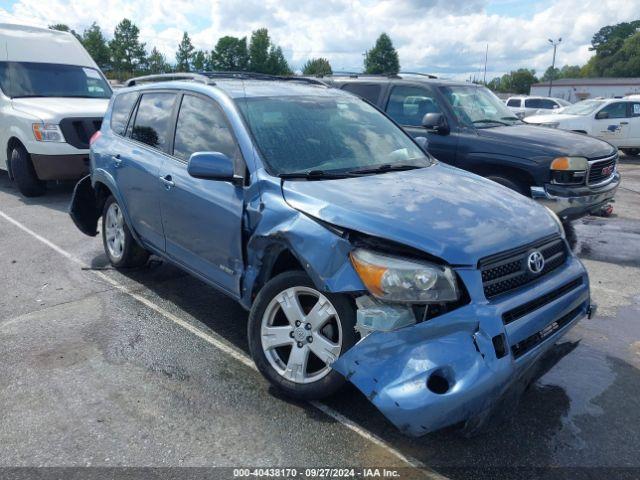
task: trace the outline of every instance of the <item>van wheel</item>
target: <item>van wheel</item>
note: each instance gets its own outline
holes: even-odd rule
[[[38,178],[28,152],[22,146],[17,146],[11,151],[10,164],[12,175],[21,194],[26,197],[35,197],[43,195],[46,190],[46,183]]]
[[[144,265],[147,261],[149,256],[149,252],[142,248],[133,237],[127,225],[121,208],[113,196],[109,196],[105,203],[102,216],[102,234],[104,249],[107,256],[111,264],[117,268],[125,268],[138,267]]]
[[[330,367],[334,361],[356,343],[355,322],[355,308],[347,296],[318,291],[307,275],[301,271],[289,271],[274,277],[262,288],[251,309],[248,326],[248,336],[250,352],[258,369],[271,383],[292,398],[308,400],[326,397],[336,392],[345,382],[345,378]]]
[[[517,192],[525,196],[529,196],[525,185],[524,185],[519,182],[500,176],[487,176],[486,178]]]
[[[636,156],[640,154],[640,149],[638,148],[632,148],[630,149],[622,149],[622,151],[625,155],[630,156]]]

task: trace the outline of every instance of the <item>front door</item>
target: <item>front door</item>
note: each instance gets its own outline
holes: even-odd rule
[[[629,111],[628,113],[629,102],[623,101],[608,104],[596,113],[594,120],[595,124],[594,132],[595,136],[611,143],[616,146],[623,146],[629,133]],[[602,116],[606,118],[597,118]]]
[[[164,190],[161,207],[167,254],[194,272],[201,275],[236,297],[240,295],[240,280],[243,268],[242,245],[243,188],[227,181],[192,178],[187,171],[189,157],[196,152],[221,152],[240,163],[241,155],[230,127],[222,110],[212,99],[194,94],[185,94],[182,99],[177,119],[172,156],[164,165],[160,175]]]
[[[164,250],[164,240],[159,199],[163,193],[158,179],[161,165],[165,160],[171,134],[172,116],[177,94],[167,92],[150,92],[142,95],[137,109],[129,123],[129,128],[125,134],[129,139],[116,136],[119,145],[112,157],[113,174],[122,196],[133,228],[140,238],[160,250]]]
[[[413,86],[399,85],[393,87],[385,109],[387,114],[399,124],[414,138],[422,136],[428,138],[428,151],[437,159],[450,164],[455,164],[458,139],[456,133],[453,128],[450,133],[445,135],[427,131],[422,125],[422,119],[426,113],[438,113],[445,114],[434,91],[428,86]]]

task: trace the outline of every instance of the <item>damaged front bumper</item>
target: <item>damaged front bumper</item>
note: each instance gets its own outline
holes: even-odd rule
[[[448,426],[464,422],[468,432],[480,428],[507,399],[512,406],[530,380],[537,359],[577,322],[591,311],[588,278],[582,264],[574,257],[570,257],[566,265],[522,292],[511,294],[497,302],[480,301],[471,303],[439,317],[391,332],[372,332],[337,360],[333,367],[364,393],[367,397],[390,421],[407,434],[417,436]],[[554,298],[545,304],[537,303],[535,308],[511,322],[503,321],[503,315],[536,299]],[[459,270],[459,274],[468,286],[473,299],[483,294],[473,286],[479,285],[479,271]],[[564,292],[569,284],[574,286],[560,296],[552,294],[558,291]]]

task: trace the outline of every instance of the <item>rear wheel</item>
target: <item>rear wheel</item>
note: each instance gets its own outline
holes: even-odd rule
[[[622,151],[625,155],[630,156],[636,156],[640,154],[640,148],[632,148],[628,149],[622,149]]]
[[[35,197],[43,195],[46,190],[46,183],[38,178],[28,152],[21,146],[17,146],[11,151],[10,160],[10,166],[12,175],[21,194],[26,197]]]
[[[492,175],[485,177],[491,180],[515,191],[523,195],[528,196],[528,192],[527,191],[526,186],[517,180],[507,178],[500,176]]]
[[[343,353],[356,343],[355,322],[355,309],[347,297],[317,290],[307,275],[301,271],[291,271],[276,276],[265,285],[256,298],[249,317],[248,334],[251,354],[260,372],[275,386],[291,397],[299,399],[318,399],[332,394],[344,384],[345,378],[331,368],[331,364]]]
[[[142,266],[147,262],[149,256],[149,252],[139,245],[132,235],[127,225],[121,208],[114,197],[110,196],[105,203],[102,216],[102,235],[105,252],[111,264],[117,268],[126,268]]]

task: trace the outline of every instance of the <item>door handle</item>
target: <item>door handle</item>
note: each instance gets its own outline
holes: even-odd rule
[[[170,190],[173,186],[174,188],[175,184],[172,180],[172,179],[171,175],[167,175],[163,176],[159,176],[160,180],[164,185],[167,190]]]
[[[114,165],[115,168],[119,168],[122,164],[123,161],[119,153],[115,155],[113,155],[112,158]]]
[[[628,125],[628,122],[624,121],[620,122],[620,125]]]

